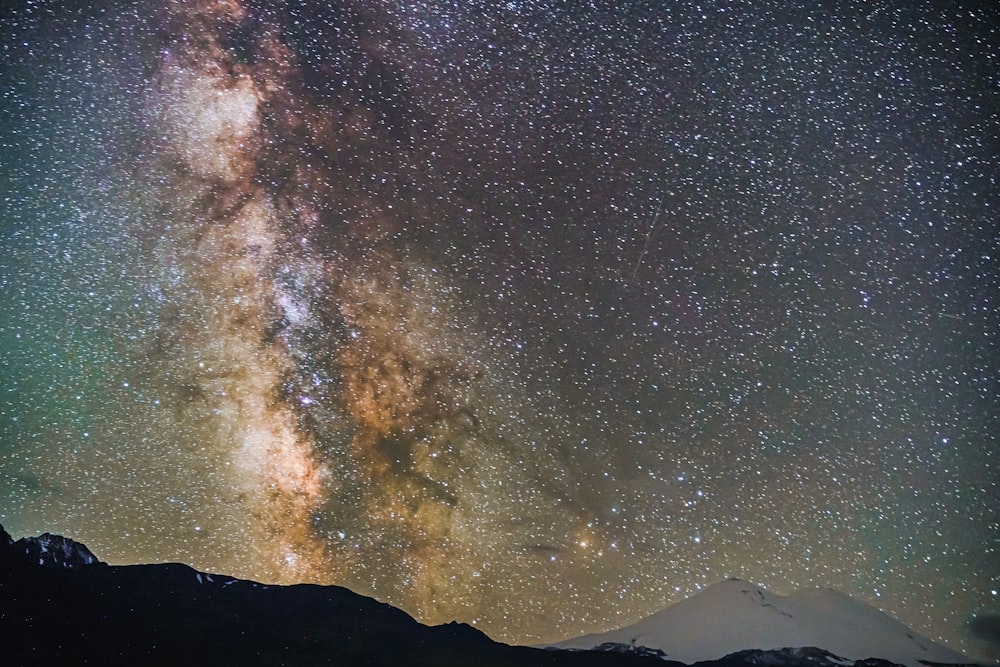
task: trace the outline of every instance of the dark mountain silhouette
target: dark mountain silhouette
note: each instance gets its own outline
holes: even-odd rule
[[[14,541],[0,526],[0,665],[90,664],[95,665],[409,665],[481,667],[515,665],[585,666],[650,665],[678,667],[682,664],[663,659],[660,652],[610,642],[593,651],[539,649],[499,644],[471,626],[455,623],[431,627],[419,623],[404,612],[341,587],[308,585],[272,586],[197,571],[182,564],[112,566],[101,562],[82,543],[50,534]],[[785,667],[892,667],[888,661],[846,662],[820,650],[749,651],[699,665],[706,667],[741,667],[767,664]]]

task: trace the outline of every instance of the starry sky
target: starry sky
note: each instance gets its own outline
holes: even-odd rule
[[[744,577],[780,594],[811,587],[835,587],[980,660],[1000,660],[1000,641],[990,633],[1000,612],[1000,432],[998,179],[1000,11],[988,3],[453,0],[180,0],[71,3],[54,0],[11,0],[0,12],[0,520],[14,536],[52,531],[83,541],[109,563],[173,561],[262,581],[337,583],[401,607],[425,622],[464,621],[508,643],[551,641],[628,624],[727,577]]]

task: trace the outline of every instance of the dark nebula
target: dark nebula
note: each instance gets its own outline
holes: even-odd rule
[[[987,615],[977,616],[968,622],[968,629],[971,634],[978,638],[987,642],[994,647],[1000,647],[1000,615]]]

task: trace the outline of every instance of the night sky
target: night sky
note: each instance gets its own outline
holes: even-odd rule
[[[109,563],[174,561],[261,581],[338,583],[401,607],[425,622],[465,621],[508,643],[550,641],[627,624],[731,576],[783,593],[810,587],[838,588],[979,659],[1000,659],[1000,642],[987,636],[1000,611],[999,193],[1000,10],[990,4],[587,1],[213,0],[72,3],[15,0],[0,14],[0,520],[14,536],[51,531],[83,541]]]

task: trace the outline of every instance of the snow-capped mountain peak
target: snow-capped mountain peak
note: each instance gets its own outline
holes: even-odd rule
[[[739,651],[815,647],[850,661],[877,658],[912,667],[923,667],[928,663],[961,664],[970,662],[967,658],[920,635],[886,614],[839,592],[829,589],[806,590],[784,597],[745,581],[730,578],[629,626],[608,632],[571,639],[556,645],[565,648],[588,648],[611,642],[662,650],[668,659],[688,663],[717,659]]]
[[[71,569],[83,566],[99,565],[104,564],[84,545],[66,537],[44,533],[37,537],[25,537],[13,543],[13,548],[39,565]]]

